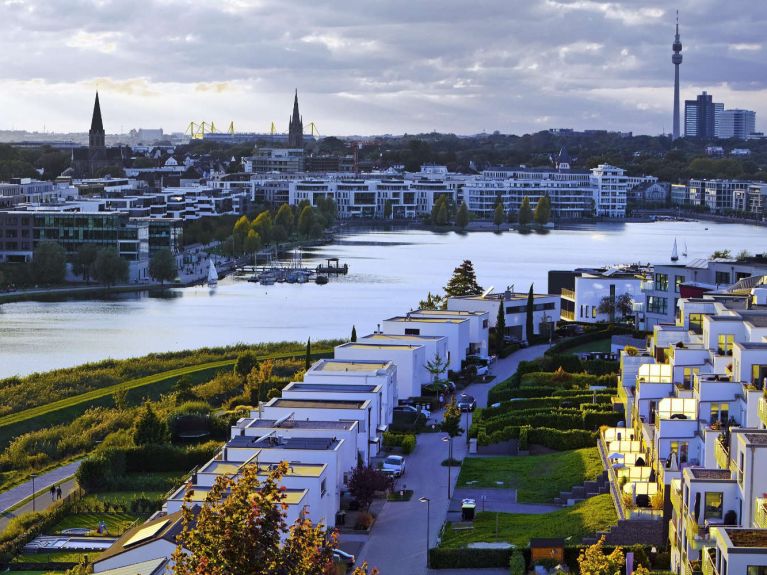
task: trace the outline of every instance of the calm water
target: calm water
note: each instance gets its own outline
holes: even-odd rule
[[[536,290],[545,291],[548,270],[624,262],[668,262],[674,237],[678,238],[680,254],[686,240],[689,248],[688,259],[707,256],[716,249],[767,251],[767,230],[755,226],[693,222],[654,223],[602,224],[587,228],[553,230],[547,234],[490,233],[438,234],[421,231],[375,232],[341,236],[338,242],[306,253],[304,262],[313,266],[324,257],[338,257],[350,266],[350,274],[324,286],[280,284],[267,287],[227,278],[213,291],[203,287],[174,290],[173,297],[128,296],[109,300],[75,300],[55,302],[26,302],[0,305],[0,377],[68,366],[106,358],[124,358],[153,352],[250,342],[348,337],[354,323],[360,336],[372,331],[380,320],[410,310],[430,290],[439,292],[462,259],[472,259],[481,285],[502,290],[511,283],[520,292],[535,282]]]

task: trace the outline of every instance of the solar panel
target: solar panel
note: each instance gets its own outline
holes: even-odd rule
[[[169,520],[165,520],[158,523],[143,528],[138,531],[124,543],[123,547],[127,547],[141,542],[154,536],[166,526],[169,522]]]

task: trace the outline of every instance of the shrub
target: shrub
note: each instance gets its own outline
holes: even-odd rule
[[[402,452],[406,455],[412,453],[415,448],[416,444],[416,435],[409,434],[404,436],[401,445]]]
[[[512,552],[509,563],[509,571],[510,575],[526,575],[526,563],[524,555],[519,551],[516,550]]]
[[[374,519],[372,514],[366,511],[358,513],[355,524],[354,528],[357,530],[367,530],[372,526]]]
[[[412,434],[406,434],[390,432],[384,432],[383,437],[383,447],[400,447],[403,454],[410,454],[415,449],[416,441],[416,436]]]
[[[520,428],[519,432],[518,449],[521,451],[528,451],[528,436],[530,428],[529,426],[524,426]]]
[[[454,548],[431,548],[429,552],[430,568],[435,569],[475,569],[505,567],[510,565],[511,549]]]

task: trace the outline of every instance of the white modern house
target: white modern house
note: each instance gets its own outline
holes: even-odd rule
[[[397,396],[399,400],[421,396],[421,386],[430,383],[431,377],[425,366],[430,359],[426,357],[426,347],[421,344],[414,344],[386,345],[358,341],[337,346],[334,353],[336,359],[343,360],[377,359],[386,362],[391,362],[397,366]]]
[[[176,539],[182,528],[182,515],[180,511],[172,514],[159,516],[128,530],[107,550],[101,554],[93,563],[93,573],[107,573],[111,575],[113,570],[121,570],[114,573],[147,573],[151,575],[158,575],[166,572],[166,567],[172,567],[173,563],[171,558],[177,547],[178,543]]]
[[[343,400],[349,399],[370,401],[371,407],[371,424],[383,432],[391,421],[391,414],[394,406],[385,404],[385,395],[383,387],[379,385],[339,383],[290,382],[282,391],[282,399],[320,399]]]
[[[433,317],[420,317],[409,314],[408,315],[392,317],[382,322],[382,330],[387,333],[406,335],[426,335],[447,337],[448,343],[448,363],[449,369],[456,372],[461,370],[463,361],[470,352],[471,348],[471,324],[469,318]]]
[[[380,332],[375,332],[359,338],[358,343],[370,343],[383,346],[386,345],[398,346],[403,344],[410,345],[412,344],[421,345],[425,348],[425,356],[428,361],[433,361],[437,356],[445,360],[448,356],[448,338],[443,336],[409,335],[387,334]]]
[[[438,310],[426,310],[421,309],[407,314],[412,318],[462,319],[469,319],[469,355],[475,355],[484,358],[488,357],[489,353],[489,312],[482,310],[460,310],[456,309]]]

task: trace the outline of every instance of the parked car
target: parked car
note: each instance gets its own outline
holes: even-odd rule
[[[406,404],[407,405],[400,405],[393,408],[393,412],[416,413],[422,413],[427,419],[431,417],[431,411],[426,407],[422,406],[418,406]]]
[[[479,376],[483,377],[489,374],[489,367],[487,366],[478,366],[476,369],[476,375]]]
[[[476,355],[468,355],[465,360],[465,365],[487,366],[490,362],[490,360]]]
[[[346,566],[348,570],[355,565],[356,559],[354,555],[345,552],[340,549],[334,549],[333,554],[334,560]]]
[[[385,473],[393,475],[395,477],[399,477],[403,475],[405,471],[405,457],[398,455],[389,455],[384,460],[382,470]]]
[[[519,338],[515,336],[504,336],[504,343],[509,344],[513,344],[518,345],[521,349],[528,346],[527,340]]]
[[[473,412],[476,408],[476,400],[473,396],[466,394],[461,394],[457,401],[457,405],[462,412]]]

